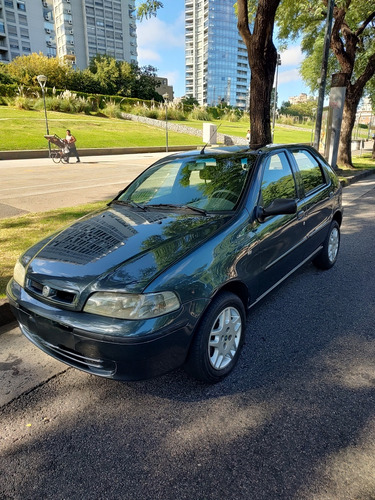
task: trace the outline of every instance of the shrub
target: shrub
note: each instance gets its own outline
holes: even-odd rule
[[[17,95],[14,99],[9,101],[9,105],[10,104],[14,105],[17,109],[21,109],[28,110],[33,109],[33,100],[27,97],[21,95]]]
[[[197,120],[208,121],[213,119],[209,112],[208,112],[207,108],[203,107],[194,106],[193,110],[191,111],[189,115],[189,119],[193,120]]]
[[[110,102],[106,104],[106,106],[102,109],[102,113],[107,116],[113,118],[121,118],[122,114],[121,108],[119,104],[114,102]]]

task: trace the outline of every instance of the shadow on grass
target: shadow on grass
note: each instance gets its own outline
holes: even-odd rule
[[[82,217],[92,212],[105,208],[107,202],[97,202],[90,204],[43,213],[28,214],[23,216],[0,220],[0,225],[2,252],[0,259],[0,298],[5,296],[5,292],[6,286],[12,275],[15,262],[18,256],[22,255],[28,248],[49,235],[58,231]]]

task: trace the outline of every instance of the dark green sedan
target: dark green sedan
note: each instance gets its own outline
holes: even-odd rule
[[[305,145],[273,145],[257,150],[242,147],[214,148],[169,156],[153,164],[120,193],[104,210],[89,215],[33,246],[17,261],[13,277],[7,288],[8,298],[24,335],[46,353],[76,368],[105,377],[124,380],[134,380],[152,377],[182,366],[193,376],[206,382],[218,382],[232,370],[238,359],[244,339],[246,315],[250,308],[306,262],[312,260],[319,268],[328,269],[335,264],[339,250],[342,216],[341,187],[333,170],[315,150]]]

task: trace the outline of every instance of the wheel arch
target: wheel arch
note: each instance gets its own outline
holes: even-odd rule
[[[339,226],[340,227],[341,227],[343,216],[342,212],[340,211],[336,211],[333,216],[333,218],[332,220],[337,222]]]

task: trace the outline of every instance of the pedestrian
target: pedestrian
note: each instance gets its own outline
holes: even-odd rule
[[[250,145],[250,136],[251,138],[250,133],[250,129],[248,129],[247,132],[246,139]]]
[[[68,161],[69,163],[69,159],[72,155],[76,156],[76,161],[77,163],[81,161],[80,160],[76,147],[75,142],[76,144],[76,138],[72,135],[70,130],[68,128],[66,131],[67,134],[66,135],[65,141],[68,145],[69,149],[69,156]]]

